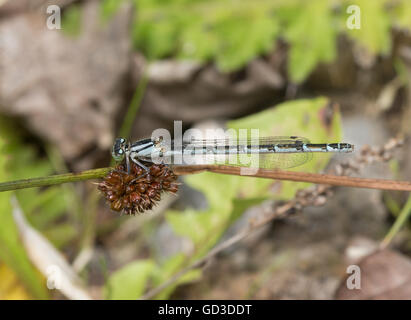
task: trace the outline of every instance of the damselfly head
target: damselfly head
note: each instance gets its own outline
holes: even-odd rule
[[[123,138],[117,138],[115,141],[115,142],[112,149],[112,156],[115,161],[119,162],[123,160],[129,147],[129,144],[127,140]]]

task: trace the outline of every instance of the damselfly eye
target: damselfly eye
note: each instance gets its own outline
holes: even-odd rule
[[[112,156],[115,161],[119,161],[118,162],[123,160],[126,152],[125,153],[127,146],[127,140],[123,138],[117,138],[115,141],[115,142],[112,149]]]

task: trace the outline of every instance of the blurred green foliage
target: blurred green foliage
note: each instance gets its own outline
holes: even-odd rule
[[[143,293],[147,282],[150,276],[155,265],[152,260],[138,260],[140,261],[133,262],[112,274],[111,275],[106,285],[106,290],[105,294],[107,299],[136,299],[140,297]]]
[[[348,35],[362,44],[372,53],[389,54],[391,49],[391,36],[390,32],[391,26],[397,19],[396,12],[388,10],[388,3],[393,1],[379,0],[370,1],[366,0],[357,0],[349,3],[350,5],[354,4],[361,8],[361,29],[356,29],[348,30]],[[404,6],[411,7],[411,3],[408,1],[403,1],[402,5]]]
[[[45,286],[46,281],[30,263],[20,240],[11,211],[10,197],[15,195],[27,219],[35,228],[43,233],[56,247],[60,248],[71,242],[78,234],[74,221],[67,218],[67,213],[69,208],[67,194],[60,185],[43,189],[34,188],[18,190],[14,192],[0,192],[0,214],[2,223],[0,225],[0,259],[14,270],[33,296],[37,298],[48,298],[48,292]],[[23,138],[18,134],[19,130],[12,122],[0,117],[0,181],[15,180],[30,177],[44,176],[51,175],[54,171],[49,161],[39,156],[39,151],[29,144],[25,143]]]
[[[82,25],[81,22],[82,16],[82,12],[81,8],[78,4],[74,4],[66,9],[63,13],[62,16],[62,21],[61,21],[63,33],[64,31],[66,35],[72,36],[78,36],[81,32],[82,28],[81,30]]]
[[[392,47],[390,29],[393,25],[407,28],[411,28],[411,2],[406,0],[393,1],[389,0],[315,0],[311,1],[301,0],[183,0],[132,0],[136,8],[132,34],[135,48],[141,51],[151,60],[173,57],[203,62],[214,61],[222,71],[228,72],[240,69],[255,57],[266,54],[274,49],[278,39],[285,39],[290,46],[288,65],[288,71],[291,81],[298,83],[302,82],[318,64],[332,62],[336,57],[337,38],[339,34],[346,34],[374,54],[389,54]],[[351,14],[346,12],[349,5],[357,5],[361,11],[361,28],[350,30],[345,23]],[[123,1],[111,0],[102,0],[101,11],[104,19],[109,19],[121,5]]]
[[[290,46],[288,65],[289,75],[294,82],[302,82],[317,65],[319,62],[332,62],[336,57],[336,42],[337,32],[335,24],[335,16],[330,9],[328,0],[319,0],[315,1],[307,1],[297,10],[295,10],[294,15],[286,22],[287,26],[284,31],[284,35]]]
[[[28,258],[25,250],[20,240],[18,231],[12,215],[11,199],[12,193],[10,192],[0,192],[0,260],[13,269],[25,286],[34,297],[41,299],[47,298],[48,295],[45,286],[45,282],[42,277],[32,265]],[[6,150],[7,146],[6,140],[3,135],[0,135],[0,181],[6,181],[11,179],[7,166],[10,159]],[[4,129],[1,125],[0,129]]]
[[[67,212],[70,207],[70,200],[67,193],[63,186],[56,186],[43,189],[33,188],[17,190],[15,193],[20,205],[28,220],[34,227],[43,232],[48,239],[57,247],[61,247],[67,244],[71,241],[78,235],[73,221],[67,220]],[[48,159],[39,157],[39,151],[35,147],[25,143],[22,137],[17,134],[18,130],[16,126],[11,122],[0,118],[0,136],[8,141],[4,148],[3,154],[7,154],[9,161],[7,162],[6,169],[9,174],[9,180],[14,180],[23,179],[29,177],[39,177],[53,174],[55,170]]]

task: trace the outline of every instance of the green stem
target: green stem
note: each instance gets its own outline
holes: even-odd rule
[[[389,231],[381,243],[381,248],[386,248],[390,243],[395,236],[407,221],[411,213],[411,196],[410,194],[406,203],[402,209],[399,215]]]
[[[97,179],[102,178],[108,174],[108,172],[113,169],[109,167],[107,168],[101,168],[97,169],[89,170],[77,173],[70,173],[36,178],[19,180],[7,182],[0,183],[0,192],[21,189],[26,188],[39,187],[60,184],[72,182],[82,181],[92,179]]]
[[[126,114],[123,120],[122,125],[119,131],[119,137],[128,138],[130,135],[131,130],[142,101],[148,81],[147,67],[145,67],[136,90],[133,96],[129,106]],[[115,162],[112,158],[110,165],[114,165]]]
[[[148,80],[147,69],[146,67],[143,71],[142,75],[136,90],[133,96],[122,124],[121,128],[119,132],[119,136],[128,138],[130,134],[132,127],[142,101],[145,91]]]

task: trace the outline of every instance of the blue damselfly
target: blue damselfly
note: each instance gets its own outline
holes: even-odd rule
[[[113,157],[117,162],[126,159],[128,171],[132,161],[147,171],[148,169],[143,162],[154,163],[160,163],[176,165],[199,164],[196,159],[201,158],[202,163],[221,164],[239,166],[245,166],[261,168],[273,168],[284,169],[299,166],[311,160],[314,152],[322,152],[345,153],[353,152],[354,146],[348,143],[312,143],[306,138],[295,136],[276,136],[254,139],[193,139],[179,143],[172,141],[167,142],[161,137],[153,139],[144,139],[131,143],[123,138],[117,138],[111,151]],[[252,162],[243,157],[254,155]]]

